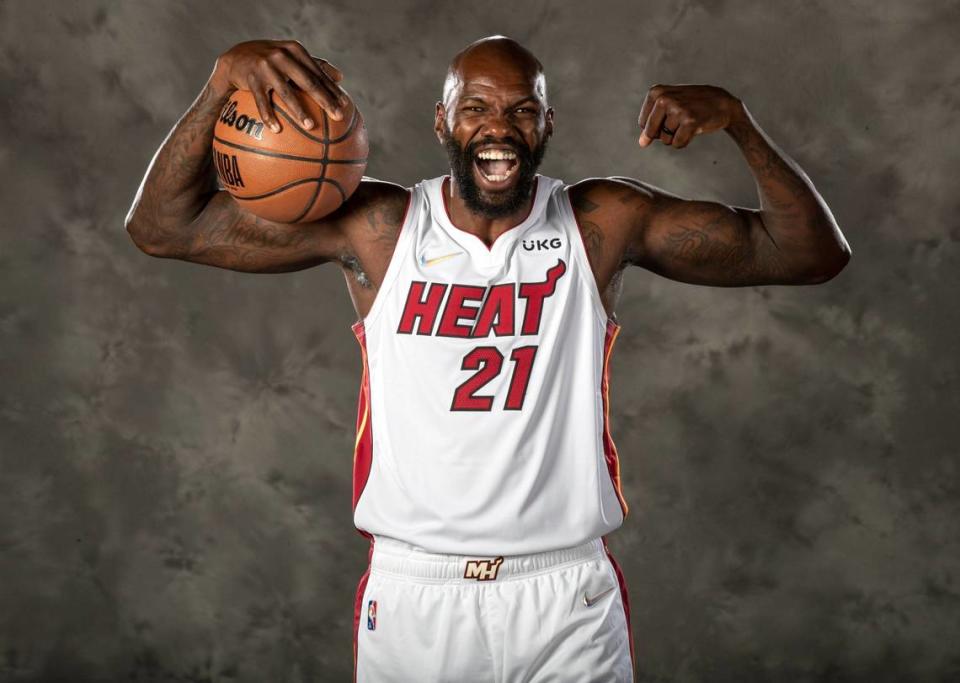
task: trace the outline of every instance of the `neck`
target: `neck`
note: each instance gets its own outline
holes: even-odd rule
[[[464,200],[456,191],[456,185],[452,181],[452,176],[447,176],[441,186],[441,190],[450,220],[457,228],[475,235],[489,247],[500,235],[523,222],[531,212],[540,179],[535,180],[532,191],[521,207],[510,215],[498,218],[489,218],[473,212],[468,208]]]

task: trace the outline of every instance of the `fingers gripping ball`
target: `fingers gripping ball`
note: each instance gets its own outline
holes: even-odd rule
[[[340,121],[332,120],[323,109],[307,96],[301,98],[304,108],[317,124],[310,130],[304,129],[273,96],[272,103],[281,125],[281,132],[275,133],[260,119],[253,95],[248,91],[238,90],[231,96],[221,113],[214,130],[213,153],[216,169],[222,185],[245,209],[268,220],[284,223],[310,222],[332,213],[356,190],[365,171],[368,153],[367,131],[360,112],[349,97]]]

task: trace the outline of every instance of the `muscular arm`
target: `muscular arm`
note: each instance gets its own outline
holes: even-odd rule
[[[311,127],[299,98],[309,96],[336,118],[340,116],[338,97],[346,97],[338,83],[343,74],[325,60],[314,58],[297,41],[250,41],[236,45],[218,59],[216,67],[200,94],[167,137],[152,160],[126,220],[127,230],[138,247],[149,254],[249,272],[282,272],[302,269],[333,259],[341,259],[349,248],[345,233],[364,220],[365,212],[385,195],[396,196],[399,190],[391,184],[365,181],[337,211],[314,223],[282,224],[262,219],[242,209],[228,194],[218,189],[211,151],[214,127],[220,111],[236,88],[248,88],[253,92],[261,118],[272,128],[278,123],[270,101],[270,91],[279,96],[305,127]]]
[[[331,259],[338,250],[337,220],[344,212],[337,212],[322,223],[280,224],[262,219],[244,210],[225,192],[218,189],[210,151],[215,121],[233,89],[219,85],[212,77],[190,108],[178,122],[159,149],[150,165],[126,221],[127,230],[137,246],[147,253],[155,256],[178,259],[246,272],[281,272],[303,269]]]
[[[672,279],[690,283],[720,286],[741,286],[775,284],[813,284],[827,281],[841,271],[850,258],[850,249],[830,211],[805,173],[788,157],[779,151],[742,106],[726,130],[741,150],[755,178],[760,200],[760,209],[729,206],[714,202],[683,199],[646,183],[622,177],[586,180],[570,189],[582,228],[584,221],[598,225],[611,245],[607,258],[642,266]]]

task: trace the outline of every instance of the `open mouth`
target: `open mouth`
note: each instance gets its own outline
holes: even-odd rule
[[[519,161],[516,153],[512,150],[500,149],[487,149],[475,154],[474,163],[482,179],[491,185],[506,185],[515,174],[519,166]]]

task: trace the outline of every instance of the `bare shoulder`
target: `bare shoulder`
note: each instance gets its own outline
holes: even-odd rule
[[[591,177],[579,181],[569,186],[568,190],[572,205],[575,211],[589,213],[594,211],[615,196],[616,192],[621,189],[618,182],[607,177]]]
[[[349,240],[359,237],[364,241],[369,241],[371,234],[387,239],[398,231],[404,219],[411,196],[411,191],[396,183],[364,176],[360,184],[348,201],[337,211],[343,213],[339,220]]]
[[[339,220],[345,243],[337,258],[346,275],[355,305],[361,318],[372,304],[373,298],[384,276],[395,249],[412,195],[411,191],[395,183],[365,177],[347,203],[338,210],[345,213]]]
[[[614,177],[591,177],[572,184],[568,189],[570,202],[591,263],[600,282],[621,267],[625,259],[629,258],[629,247],[649,208],[655,200],[654,192],[642,182],[615,175]]]
[[[606,246],[603,250],[606,262],[632,262],[636,256],[637,240],[643,233],[650,218],[655,212],[657,207],[681,198],[652,184],[625,176],[587,178],[572,185],[568,189],[572,207],[589,252],[597,251],[591,245],[601,242]]]
[[[569,187],[571,203],[576,213],[592,213],[599,210],[607,214],[615,214],[626,210],[633,214],[664,199],[679,199],[679,197],[650,183],[625,176],[611,176],[609,177],[593,177],[582,180]]]

